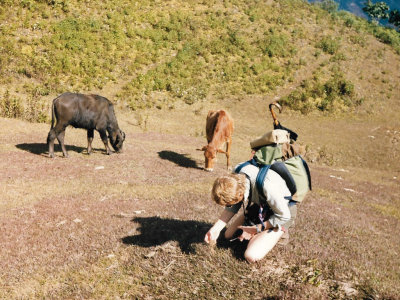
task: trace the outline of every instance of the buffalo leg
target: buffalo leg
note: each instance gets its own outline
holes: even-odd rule
[[[232,141],[231,137],[229,137],[226,143],[226,152],[227,164],[227,168],[230,172],[232,169],[232,167],[230,163],[230,157],[231,145]]]
[[[56,136],[55,129],[53,128],[51,128],[48,135],[47,142],[49,149],[49,156],[50,158],[54,158],[54,143]]]
[[[88,146],[87,150],[88,154],[91,154],[92,150],[92,143],[94,136],[94,130],[92,129],[88,129],[87,132]]]
[[[64,142],[65,130],[65,125],[64,127],[59,125],[59,123],[57,123],[55,127],[50,129],[48,136],[47,141],[49,148],[49,156],[50,158],[54,158],[54,142],[56,137],[58,141],[61,146],[63,153],[65,157],[68,157],[68,155],[65,148]]]
[[[58,133],[57,136],[58,141],[61,146],[64,157],[67,158],[69,157],[67,152],[66,149],[64,142],[65,132],[65,128],[63,128],[63,130]]]
[[[113,153],[112,152],[110,148],[109,148],[107,135],[106,131],[102,130],[100,130],[99,133],[102,140],[105,146],[107,154],[109,155]]]

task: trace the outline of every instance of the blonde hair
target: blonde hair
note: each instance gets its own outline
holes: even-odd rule
[[[243,200],[243,196],[245,191],[246,176],[242,174],[230,174],[224,176],[218,177],[215,181],[212,188],[211,195],[212,199],[218,204],[223,206],[232,205],[237,203]]]

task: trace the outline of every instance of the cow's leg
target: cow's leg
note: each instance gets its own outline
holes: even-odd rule
[[[65,128],[63,128],[57,135],[57,137],[58,141],[61,146],[64,157],[67,158],[69,157],[67,152],[66,149],[64,142],[65,132]]]
[[[88,129],[87,132],[88,146],[87,150],[88,154],[91,154],[92,150],[92,143],[94,136],[94,129]]]
[[[53,128],[52,127],[48,134],[47,141],[47,142],[49,149],[49,156],[50,158],[54,158],[54,143],[56,136],[55,129]]]
[[[58,141],[62,148],[64,156],[68,157],[68,155],[66,152],[64,144],[65,126],[60,125],[60,123],[57,123],[55,127],[50,130],[48,135],[47,142],[49,146],[49,157],[54,158],[54,143],[56,137]]]
[[[231,171],[232,169],[232,167],[230,163],[230,153],[231,149],[232,139],[230,136],[227,140],[226,145],[226,153],[227,163],[227,167],[228,171]]]
[[[110,148],[109,149],[108,140],[107,134],[105,130],[99,130],[99,133],[102,140],[105,146],[107,154],[109,155],[113,153],[112,152]]]

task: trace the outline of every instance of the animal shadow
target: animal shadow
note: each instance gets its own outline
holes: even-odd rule
[[[139,225],[140,235],[127,236],[122,238],[122,243],[129,245],[137,245],[143,247],[149,247],[158,246],[170,241],[177,241],[182,252],[187,254],[196,252],[193,246],[195,244],[203,243],[205,234],[213,224],[204,222],[188,220],[165,219],[158,217],[136,217],[130,221],[141,224]]]
[[[19,149],[38,155],[47,155],[48,153],[48,147],[47,143],[21,143],[23,144],[18,144],[15,146]],[[70,145],[66,145],[67,152],[68,151],[72,151],[80,153],[84,152],[88,149],[87,148],[76,146]],[[61,156],[63,154],[62,153],[60,145],[55,145],[55,152],[61,152]],[[93,149],[93,151],[104,151],[101,149]]]
[[[160,158],[168,160],[182,167],[188,168],[201,169],[194,160],[188,157],[187,156],[186,154],[182,154],[171,151],[159,151],[158,154]]]

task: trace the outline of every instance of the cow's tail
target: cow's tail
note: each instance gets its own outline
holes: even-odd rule
[[[51,125],[51,129],[55,128],[54,127],[55,111],[55,101],[58,99],[54,99],[52,103],[52,116]]]

